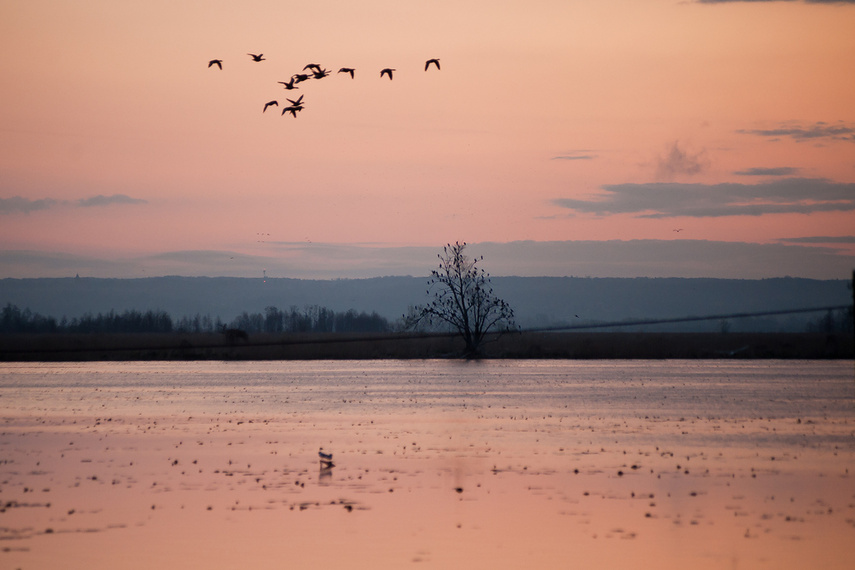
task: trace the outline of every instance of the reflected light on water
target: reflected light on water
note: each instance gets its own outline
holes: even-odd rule
[[[12,568],[270,568],[336,565],[352,568],[566,568],[850,568],[855,560],[855,483],[850,473],[855,455],[851,362],[632,362],[502,361],[478,363],[373,361],[363,362],[0,364],[0,547],[0,566]],[[334,468],[323,469],[316,454],[321,447],[334,454]]]

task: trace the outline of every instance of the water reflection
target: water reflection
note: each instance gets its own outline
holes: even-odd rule
[[[0,500],[1,566],[88,568],[273,568],[331,563],[349,567],[398,568],[415,563],[439,568],[600,567],[660,568],[795,567],[850,568],[855,501],[851,363],[819,362],[403,362],[128,363],[0,365]]]

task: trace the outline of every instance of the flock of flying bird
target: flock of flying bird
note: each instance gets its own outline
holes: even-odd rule
[[[322,79],[330,75],[331,71],[326,69],[315,63],[310,63],[303,68],[302,73],[292,75],[289,81],[279,81],[278,83],[284,85],[284,89],[289,90],[299,89],[298,84],[311,79]],[[290,105],[283,107],[281,115],[289,113],[295,118],[298,112],[304,109],[302,93],[296,100],[286,98]],[[440,71],[440,63],[438,58],[432,58],[425,62],[424,70],[428,71],[432,64]],[[388,76],[389,80],[393,79],[394,68],[385,68],[380,71],[380,77]],[[215,65],[222,71],[224,62],[220,59],[211,59],[208,64],[208,69]],[[350,75],[352,80],[355,76],[355,68],[343,67],[338,70],[338,73],[345,73]],[[261,62],[266,60],[263,53],[256,54],[248,53],[253,62]],[[272,100],[264,104],[262,112],[266,112],[267,108],[273,106],[279,107],[279,100]]]

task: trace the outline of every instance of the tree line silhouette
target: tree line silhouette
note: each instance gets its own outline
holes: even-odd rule
[[[404,323],[392,322],[374,312],[369,313],[352,310],[338,312],[315,304],[299,310],[295,305],[284,311],[272,306],[255,313],[244,312],[226,324],[220,317],[199,314],[174,318],[164,311],[147,311],[129,310],[119,313],[113,311],[95,314],[88,313],[71,319],[46,316],[8,304],[0,310],[0,334],[26,333],[221,333],[225,327],[252,333],[308,333],[393,332],[406,327]],[[852,308],[828,311],[803,324],[805,332],[853,332]],[[729,321],[719,325],[720,332],[737,332],[744,327],[733,327]],[[424,326],[418,329],[424,332],[449,330],[444,328]],[[404,317],[405,324],[418,316],[412,306],[410,318]],[[762,323],[755,323],[745,329],[763,329]]]
[[[183,316],[177,319],[160,310],[126,310],[120,313],[111,310],[107,313],[89,313],[69,319],[64,316],[58,320],[54,317],[33,312],[28,308],[22,309],[10,303],[0,310],[0,333],[167,333],[172,332],[195,333],[207,333],[220,332],[227,327],[251,333],[319,333],[390,332],[396,327],[385,318],[376,313],[357,312],[354,308],[343,312],[315,305],[299,309],[295,305],[284,311],[270,305],[261,313],[244,312],[227,324],[218,316],[214,318],[208,315]]]

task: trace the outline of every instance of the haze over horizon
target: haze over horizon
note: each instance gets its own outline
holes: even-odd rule
[[[0,6],[0,70],[4,78],[0,119],[0,277],[127,277],[168,275],[325,278],[428,274],[445,242],[466,241],[493,275],[546,276],[759,278],[785,276],[848,280],[855,263],[855,1],[619,0],[492,2],[481,0],[414,2],[321,0],[312,4],[255,0],[233,3],[12,0]],[[285,90],[281,83],[315,62],[332,73]],[[303,108],[293,117],[282,110],[301,95]],[[383,68],[394,68],[394,79],[380,76]],[[433,57],[442,65],[424,68]]]

